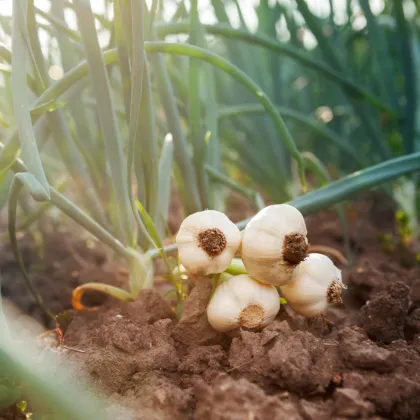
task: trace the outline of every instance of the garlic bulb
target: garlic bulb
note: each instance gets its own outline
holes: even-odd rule
[[[294,207],[286,204],[267,206],[253,217],[244,230],[241,248],[241,255],[245,266],[250,275],[261,282],[279,286],[286,284],[290,281],[294,268],[307,256],[308,245],[306,224],[300,211]]]
[[[266,325],[274,319],[280,308],[280,299],[277,291],[274,286],[261,283],[246,274],[242,274],[230,278],[218,286],[207,308],[207,314],[208,320],[212,327],[218,331],[226,332],[239,327],[253,328]]]
[[[286,285],[280,287],[282,296],[286,298],[287,302],[295,312],[308,318],[323,315],[329,304],[342,302],[341,296],[342,290],[345,287],[342,282],[341,272],[327,256],[315,253],[311,253],[304,261],[300,263],[293,273],[292,282]]]
[[[193,274],[206,275],[223,272],[227,268],[240,245],[241,239],[241,235],[237,226],[223,213],[213,210],[207,210],[195,213],[185,218],[181,225],[176,238],[180,261],[185,268]]]

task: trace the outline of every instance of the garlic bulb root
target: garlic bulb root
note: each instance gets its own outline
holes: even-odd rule
[[[194,274],[207,275],[216,273],[220,273],[226,270],[240,245],[241,239],[241,235],[237,226],[223,213],[213,210],[200,211],[189,216],[182,222],[176,238],[179,256],[182,264],[190,273]]]
[[[208,254],[210,258],[214,258],[216,256],[221,254],[226,247],[227,243],[226,238],[224,234],[220,229],[216,228],[208,228],[198,232],[197,239],[198,246],[204,250]]]
[[[226,332],[239,327],[254,328],[264,326],[271,322],[277,314],[280,308],[280,299],[277,290],[273,286],[261,283],[248,275],[242,274],[230,278],[218,286],[207,308],[207,314],[208,320],[214,329],[221,332]]]
[[[253,217],[244,230],[241,248],[241,255],[245,266],[250,275],[261,282],[279,286],[286,284],[291,281],[294,268],[307,256],[308,245],[306,225],[302,214],[295,207],[285,204],[269,206],[263,209]]]

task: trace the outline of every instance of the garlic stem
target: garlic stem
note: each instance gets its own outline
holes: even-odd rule
[[[233,275],[245,274],[248,274],[241,258],[233,258],[231,263],[227,269],[226,268],[225,272]]]

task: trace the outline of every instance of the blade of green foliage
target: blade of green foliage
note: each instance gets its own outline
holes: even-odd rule
[[[9,170],[1,177],[0,190],[0,212],[7,205],[9,192],[11,183],[13,179],[14,175],[13,171]],[[11,167],[13,163],[14,162],[11,162]]]
[[[95,151],[93,139],[93,135],[90,130],[87,116],[84,109],[80,105],[80,96],[76,98],[76,95],[69,97],[68,104],[70,113],[74,120],[75,132],[77,139],[76,145],[88,165],[89,172],[93,183],[98,191],[100,190],[101,181],[100,176],[101,171],[105,172],[103,168],[100,168],[98,161],[91,158]],[[66,73],[79,62],[74,45],[69,39],[67,29],[69,29],[65,21],[64,10],[65,0],[56,0],[51,3],[51,12],[48,16],[56,16],[63,22],[61,26],[58,26],[55,32],[60,52],[63,69]],[[76,85],[76,89],[81,93],[82,88]],[[79,34],[78,33],[80,44],[82,41]],[[42,16],[45,18],[44,13]]]
[[[152,0],[152,3],[150,8],[149,19],[148,19],[146,32],[147,34],[147,38],[150,39],[152,35],[152,30],[156,16],[159,6],[159,0]]]
[[[125,110],[127,121],[131,120],[130,119],[131,95],[130,65],[129,60],[129,49],[125,39],[125,36],[123,24],[120,7],[120,1],[114,1],[114,22],[115,34],[119,57],[119,66],[122,78],[123,92]]]
[[[43,200],[50,200],[49,186],[41,161],[34,134],[29,109],[29,102],[28,88],[26,82],[26,56],[27,52],[26,43],[22,31],[22,29],[25,24],[25,17],[19,0],[14,0],[12,48],[13,52],[12,59],[12,66],[13,70],[11,79],[13,95],[13,101],[15,120],[18,121],[18,130],[22,156],[26,160],[29,171],[38,182],[40,188],[37,192]],[[11,155],[12,160],[16,154],[17,149]],[[6,165],[10,165],[10,160],[7,160]],[[2,165],[0,169],[5,168]]]
[[[187,140],[182,127],[178,108],[176,102],[173,89],[163,57],[159,54],[151,57],[151,61],[156,74],[158,90],[163,109],[164,109],[169,131],[172,135],[174,140],[174,147],[176,163],[182,175],[182,184],[179,185],[185,211],[189,214],[193,213],[202,209],[201,201],[194,167],[189,154]]]
[[[130,84],[131,88],[130,99],[129,140],[128,146],[127,169],[129,192],[131,197],[132,183],[132,171],[134,166],[136,175],[140,199],[145,203],[150,213],[154,215],[156,211],[157,165],[157,152],[155,131],[154,112],[151,96],[150,82],[144,50],[144,23],[143,2],[132,0],[129,5],[127,1],[123,10],[130,10],[131,20],[130,26],[132,31],[130,39],[133,45],[128,44],[130,52],[131,74]]]
[[[411,31],[409,25],[404,16],[404,11],[403,2],[397,0],[393,0],[400,43],[400,48],[402,59],[402,69],[404,80],[404,89],[406,101],[404,109],[404,128],[403,132],[404,136],[404,149],[405,153],[411,153],[415,151],[415,121],[417,102],[417,86],[415,74],[415,70],[413,58],[413,54],[411,48]]]
[[[218,122],[218,106],[215,91],[215,69],[207,65],[205,70],[205,74],[207,82],[206,84],[205,111],[206,123],[210,140],[207,143],[207,161],[209,165],[217,171],[220,171],[221,163],[221,149]],[[211,204],[211,208],[221,211],[224,211],[225,205],[225,194],[223,189],[219,188],[215,188],[210,185],[209,192],[209,201]]]
[[[173,138],[171,134],[169,134],[165,137],[159,162],[159,176],[158,199],[158,212],[156,220],[156,227],[160,238],[164,237],[168,216],[171,193],[171,183],[173,164],[173,157],[174,151]]]
[[[307,67],[317,71],[330,80],[340,84],[346,91],[349,96],[358,99],[366,101],[394,118],[398,116],[395,111],[361,87],[346,78],[346,76],[323,63],[315,60],[307,54],[301,52],[295,48],[288,45],[280,43],[275,39],[259,34],[255,34],[242,30],[233,29],[228,26],[221,24],[204,25],[205,30],[210,34],[240,40],[269,49],[277,53],[286,55],[298,61]],[[169,35],[184,33],[188,33],[188,22],[181,22],[177,23],[161,23],[155,25],[158,36],[163,37]]]
[[[176,279],[172,272],[172,268],[168,259],[163,249],[163,245],[161,240],[156,226],[151,217],[141,203],[137,199],[137,208],[146,229],[153,241],[153,245],[160,255],[168,270],[169,276],[177,291],[178,296],[181,297],[183,292],[182,286]]]
[[[67,36],[68,38],[73,40],[80,44],[83,43],[82,38],[78,32],[73,30],[65,23],[64,16],[59,15],[57,16],[53,11],[56,1],[54,0],[51,4],[51,9],[52,13],[48,13],[42,10],[37,7],[34,8],[35,13],[40,15],[44,19],[51,23]],[[67,3],[63,0],[57,0],[57,3],[61,3],[63,6]]]
[[[309,9],[308,5],[305,0],[296,0],[297,6],[307,25],[313,34],[317,41],[325,59],[329,62],[332,67],[344,72],[344,67],[338,53],[333,47],[326,36],[324,34],[318,18],[313,15]],[[391,156],[388,145],[383,140],[378,125],[373,124],[374,119],[378,120],[378,117],[367,110],[367,108],[356,103],[349,96],[349,101],[352,105],[354,111],[365,127],[370,138],[382,155],[383,157],[388,158]]]
[[[254,202],[259,210],[265,207],[265,204],[261,196],[258,192],[254,191],[235,182],[228,177],[222,173],[216,170],[212,167],[206,164],[206,169],[210,176],[216,181],[225,185],[231,189],[231,190],[236,191],[243,195]]]
[[[37,209],[30,214],[22,221],[16,226],[16,231],[25,231],[35,222],[40,219],[41,216],[53,205],[52,201],[46,201],[39,205]],[[56,187],[57,191],[62,193],[68,186],[71,180],[67,179],[62,182]]]
[[[374,82],[379,85],[379,89],[382,98],[389,100],[391,96],[389,91],[392,87],[392,78],[395,77],[392,70],[392,63],[390,63],[389,56],[390,52],[386,44],[386,40],[384,36],[381,28],[374,14],[373,14],[369,0],[359,0],[360,6],[364,13],[367,22],[368,36],[371,45],[373,46],[372,51],[374,56],[372,72],[376,75]]]
[[[34,75],[37,85],[42,91],[46,88],[43,77],[42,73],[42,69],[39,68],[39,63],[37,59],[37,51],[33,49],[31,29],[34,27],[35,23],[32,19],[33,5],[32,0],[21,0],[13,4],[13,15],[17,14],[21,15],[22,19],[20,26],[20,31],[22,36],[25,41],[28,55],[32,64]]]
[[[30,343],[27,339],[24,343],[10,339],[0,340],[0,371],[2,377],[10,378],[17,386],[23,386],[25,391],[25,397],[34,402],[36,410],[31,417],[36,418],[45,418],[83,420],[98,418],[106,420],[114,417],[105,411],[106,402],[87,386],[87,380],[83,379],[79,381],[74,381],[74,372],[63,367],[58,355],[52,353],[46,358],[39,358],[39,349],[34,341]],[[8,326],[12,330],[20,330],[27,326],[10,321]],[[128,418],[132,415],[127,411]]]
[[[301,196],[289,203],[297,208],[304,214],[309,214],[324,209],[341,201],[349,198],[362,191],[373,188],[409,173],[415,172],[420,170],[420,151],[409,155],[397,158],[391,159],[363,170],[351,174],[331,183],[324,187]],[[250,219],[247,219],[238,223],[239,228],[244,228]]]
[[[107,157],[110,166],[112,191],[117,201],[117,208],[118,220],[120,224],[121,236],[128,244],[134,244],[136,240],[135,235],[135,230],[134,219],[131,207],[127,185],[127,175],[125,170],[126,166],[122,148],[122,144],[119,131],[113,101],[110,92],[110,88],[109,81],[104,62],[99,45],[95,27],[93,14],[91,9],[90,4],[87,0],[75,0],[75,9],[81,34],[83,39],[90,71],[91,79],[93,90],[97,103],[97,109],[105,145]]]
[[[367,165],[365,159],[352,148],[348,141],[342,139],[335,133],[319,123],[315,120],[297,111],[284,107],[277,107],[278,110],[282,117],[292,119],[306,126],[314,132],[322,136],[335,145],[342,151],[350,156],[362,167]],[[220,108],[218,112],[219,119],[231,117],[241,114],[256,113],[264,112],[263,107],[259,104],[245,104],[243,105],[233,106]]]
[[[66,121],[63,112],[59,109],[48,113],[47,117],[54,141],[61,158],[71,176],[76,182],[84,185],[84,188],[80,188],[81,194],[86,203],[87,207],[97,220],[102,224],[106,223],[101,204],[92,187],[91,179],[73,141]],[[33,56],[38,70],[39,76],[42,80],[42,84],[45,88],[49,85],[49,81],[44,59],[41,48],[36,25],[33,0],[29,0],[28,5],[27,21],[28,33],[30,37],[31,50],[33,51]]]
[[[413,172],[420,171],[420,151],[406,156],[392,159],[370,167],[361,171],[358,171],[331,183],[321,188],[303,195],[287,203],[296,207],[305,215],[311,214],[350,198],[356,194],[375,187],[398,178],[402,176]],[[165,247],[163,251],[167,254],[172,253],[176,251],[176,243]],[[238,222],[237,225],[240,229],[244,229],[250,220],[250,218]],[[148,253],[149,258],[156,258],[161,254],[151,249]]]
[[[149,64],[145,62],[145,69],[143,79],[143,91],[140,109],[139,123],[134,151],[135,155],[135,171],[137,175],[140,168],[142,175],[144,172],[144,182],[147,201],[147,208],[153,219],[156,220],[158,195],[158,152],[156,132],[155,112],[153,102],[149,69]]]
[[[320,185],[325,185],[331,182],[331,177],[326,167],[313,153],[309,152],[302,152],[302,155],[305,160],[306,168],[312,172],[318,177]],[[348,260],[351,261],[352,257],[350,241],[348,224],[345,215],[345,211],[342,203],[338,203],[335,207],[338,217],[344,241],[345,254]]]
[[[12,251],[21,273],[27,286],[37,303],[43,310],[47,316],[54,320],[54,316],[45,306],[43,300],[34,287],[27,273],[23,260],[19,251],[16,235],[16,217],[19,194],[23,186],[26,187],[34,198],[41,201],[45,201],[45,192],[43,187],[33,175],[29,173],[17,173],[13,179],[10,187],[8,201],[8,228]]]
[[[3,64],[0,64],[0,73],[5,74],[3,75],[11,76],[12,71],[10,70],[12,69],[11,66]],[[36,83],[34,79],[29,75],[27,75],[27,84],[31,91],[36,92]]]
[[[51,199],[52,203],[65,214],[88,231],[102,242],[108,246],[121,256],[127,256],[127,249],[123,246],[119,240],[114,237],[106,230],[82,210],[64,196],[58,191],[52,187],[50,187]],[[13,163],[11,167],[12,171],[16,173],[26,173],[27,169],[24,163],[18,158]],[[0,150],[5,147],[0,141]]]
[[[188,119],[190,131],[189,133],[193,149],[194,163],[199,185],[201,201],[204,207],[208,208],[207,193],[206,176],[204,168],[204,164],[206,153],[206,146],[203,139],[201,120],[201,105],[200,82],[199,76],[201,67],[199,61],[191,57],[189,61],[188,78]],[[189,29],[189,44],[196,46],[202,46],[200,32],[201,31],[198,11],[198,0],[192,0],[191,3]]]
[[[284,143],[288,149],[290,153],[298,163],[299,172],[302,186],[305,186],[303,162],[301,156],[287,127],[274,105],[265,93],[259,87],[255,82],[239,69],[223,58],[215,54],[200,48],[189,45],[184,45],[175,43],[155,42],[151,42],[145,45],[147,53],[158,52],[163,52],[179,54],[200,59],[213,65],[229,74],[243,85],[261,103],[268,114],[271,118]]]

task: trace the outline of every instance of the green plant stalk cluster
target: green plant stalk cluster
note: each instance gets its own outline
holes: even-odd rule
[[[130,292],[99,285],[102,291],[125,300],[134,298],[141,288],[151,284],[150,257],[161,255],[169,269],[171,264],[162,251],[173,179],[182,198],[183,210],[186,215],[209,206],[223,208],[226,188],[238,192],[261,208],[265,205],[257,190],[260,186],[274,200],[289,201],[287,185],[292,182],[291,159],[296,162],[301,186],[305,189],[304,169],[315,171],[324,183],[329,180],[326,166],[333,161],[341,174],[362,169],[292,201],[305,214],[337,203],[359,191],[418,170],[414,118],[416,106],[413,45],[416,32],[401,6],[383,9],[394,13],[401,46],[400,73],[389,66],[386,81],[402,78],[402,88],[365,83],[362,65],[350,56],[352,66],[344,65],[345,59],[334,47],[332,41],[346,42],[353,48],[363,34],[346,29],[330,38],[325,35],[325,22],[313,14],[304,1],[297,1],[299,11],[319,44],[311,51],[305,49],[294,32],[298,27],[287,6],[261,4],[256,10],[259,25],[256,34],[248,30],[240,2],[235,2],[240,21],[240,29],[233,28],[223,1],[211,1],[218,23],[202,25],[198,1],[193,1],[190,9],[181,1],[171,22],[163,22],[159,2],[154,0],[150,11],[143,1],[121,0],[113,2],[114,21],[94,13],[88,0],[53,2],[51,15],[37,8],[32,0],[14,0],[12,31],[1,21],[6,33],[11,33],[12,52],[0,45],[0,58],[7,63],[1,70],[7,90],[12,91],[2,106],[17,122],[15,131],[7,130],[5,145],[0,154],[0,175],[4,183],[10,169],[18,173],[9,186],[9,231],[15,254],[23,272],[24,267],[17,248],[16,229],[29,223],[17,224],[19,193],[23,186],[42,204],[29,220],[34,220],[52,203],[130,262]],[[52,84],[46,70],[54,61],[54,48],[50,46],[48,58],[41,48],[37,15],[51,23],[43,25],[51,41],[56,39],[65,75]],[[379,60],[386,56],[384,43],[391,39],[371,11],[367,2],[361,4],[367,17],[369,37],[383,43],[372,56],[376,69],[381,68]],[[71,200],[52,187],[50,181],[61,169],[69,174],[76,191]],[[283,16],[291,34],[291,43],[279,42],[275,26]],[[379,164],[377,160],[392,156],[393,142],[400,137],[404,146],[397,154],[408,154]],[[78,30],[71,30],[65,20],[65,10],[70,7],[76,13]],[[188,43],[157,40],[169,36],[188,34]],[[110,35],[105,48],[100,46],[96,25]],[[240,170],[247,185],[232,179],[228,172],[233,169]],[[326,103],[332,116],[325,118],[316,114]],[[172,278],[179,296],[184,295],[179,279]],[[93,103],[97,106],[81,111],[78,95],[82,104]],[[332,92],[325,98],[316,93],[327,88]],[[57,156],[59,164],[52,168],[46,164]],[[405,106],[398,105],[398,93],[406,98]],[[202,85],[201,74],[209,78],[208,88]],[[334,22],[332,10],[327,23]],[[362,61],[372,59],[361,53]],[[189,76],[183,81],[182,71]]]

